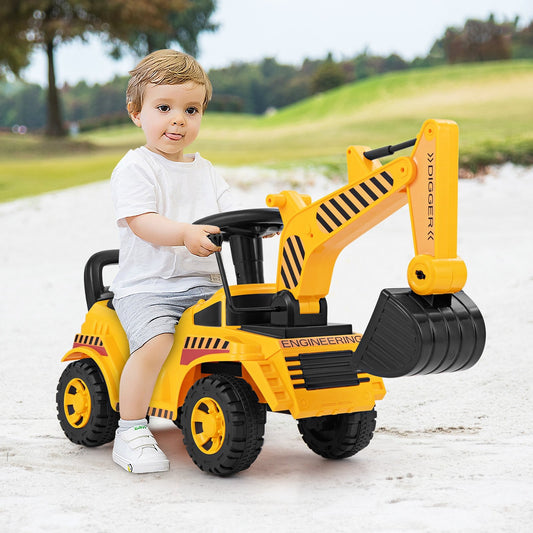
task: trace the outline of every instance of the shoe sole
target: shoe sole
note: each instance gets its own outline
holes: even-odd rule
[[[168,471],[169,469],[169,461],[160,461],[156,463],[145,463],[134,465],[119,455],[113,452],[112,458],[114,462],[130,473],[152,473]]]

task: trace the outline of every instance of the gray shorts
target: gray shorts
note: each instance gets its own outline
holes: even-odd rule
[[[195,304],[201,299],[208,299],[217,291],[219,287],[195,287],[183,292],[171,293],[140,293],[129,295],[119,299],[114,299],[113,303],[119,319],[129,341],[130,353],[134,352],[155,336],[165,333],[174,334],[176,325],[185,310]]]

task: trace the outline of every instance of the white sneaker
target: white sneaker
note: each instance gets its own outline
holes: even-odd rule
[[[113,461],[129,472],[138,473],[145,473],[160,472],[169,470],[169,460],[157,444],[155,439],[147,426],[142,424],[116,434],[114,442],[113,455]]]

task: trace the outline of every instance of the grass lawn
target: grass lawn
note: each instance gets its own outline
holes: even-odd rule
[[[415,137],[426,118],[445,118],[457,121],[460,128],[460,161],[462,166],[474,169],[487,164],[508,161],[533,165],[533,61],[509,61],[449,66],[387,74],[342,87],[313,97],[279,111],[273,115],[260,117],[255,116],[207,113],[198,139],[190,149],[199,151],[215,164],[225,166],[255,165],[282,168],[297,166],[321,166],[330,172],[343,173],[346,148],[352,144],[362,144],[374,147],[396,143]],[[49,141],[30,136],[20,137],[9,134],[0,135],[0,202],[24,196],[108,178],[115,164],[128,149],[143,144],[143,132],[131,125],[90,132],[71,140]]]

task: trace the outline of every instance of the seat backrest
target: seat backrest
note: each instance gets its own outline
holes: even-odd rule
[[[105,266],[119,263],[119,249],[112,249],[98,252],[92,255],[87,262],[84,271],[84,285],[87,305],[89,310],[93,306],[95,302],[104,299],[113,299],[113,294],[103,282],[103,270]]]

